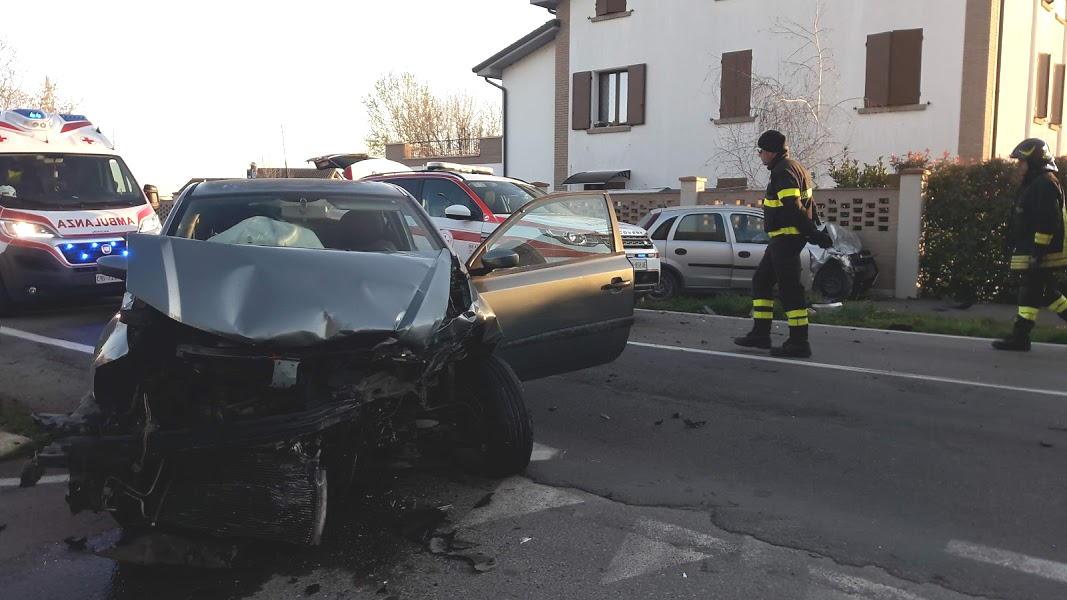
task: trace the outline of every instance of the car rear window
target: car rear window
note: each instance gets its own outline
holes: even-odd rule
[[[654,240],[666,240],[670,230],[677,217],[671,217],[660,224],[650,237]]]

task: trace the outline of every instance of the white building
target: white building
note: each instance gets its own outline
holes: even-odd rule
[[[474,68],[479,76],[500,80],[506,90],[505,160],[507,175],[561,185],[572,174],[604,172],[586,179],[596,185],[615,174],[607,186],[646,189],[677,187],[679,175],[699,175],[712,182],[749,176],[748,185],[758,185],[763,174],[755,160],[754,143],[761,130],[774,125],[793,135],[793,147],[819,159],[838,154],[844,147],[861,162],[928,149],[931,154],[979,158],[1005,155],[1024,137],[1043,137],[1060,154],[1067,152],[1062,130],[1065,47],[1065,0],[531,0],[555,18]],[[810,106],[821,126],[797,108]]]

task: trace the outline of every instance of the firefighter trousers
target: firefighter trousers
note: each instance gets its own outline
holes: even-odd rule
[[[1067,320],[1067,298],[1061,292],[1057,282],[1057,270],[1039,268],[1022,271],[1019,292],[1018,317],[1032,322],[1036,321],[1040,308],[1047,308]]]
[[[754,333],[761,335],[769,334],[773,314],[774,298],[774,286],[778,286],[778,295],[790,327],[790,337],[799,340],[807,340],[808,320],[807,304],[805,292],[801,279],[801,254],[807,243],[804,237],[799,235],[782,235],[772,238],[753,276],[753,301]]]

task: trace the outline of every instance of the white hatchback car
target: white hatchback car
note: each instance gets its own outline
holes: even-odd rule
[[[655,299],[666,299],[688,290],[750,289],[752,277],[771,238],[764,231],[762,210],[754,207],[709,205],[654,209],[638,223],[648,231],[662,258],[660,284],[649,296]],[[827,230],[836,243],[832,249],[823,250],[810,243],[802,257],[802,282],[826,301],[840,301],[866,291],[877,279],[878,269],[870,253],[862,250],[862,245],[854,233],[827,223]]]

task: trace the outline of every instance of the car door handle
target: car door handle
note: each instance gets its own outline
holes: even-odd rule
[[[674,250],[675,254],[680,255],[686,255],[688,251],[684,248],[679,248]]]
[[[740,251],[738,254],[739,257],[744,258],[749,258],[752,254],[748,251]]]
[[[620,277],[613,278],[609,284],[604,285],[601,289],[605,291],[609,291],[613,293],[618,293],[630,286],[631,282],[630,280],[626,280]]]

